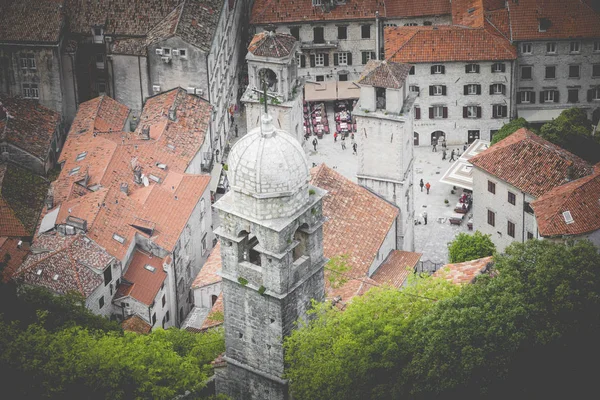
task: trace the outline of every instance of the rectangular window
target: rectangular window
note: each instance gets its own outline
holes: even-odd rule
[[[515,236],[515,224],[512,222],[511,221],[507,221],[507,234],[512,237],[514,238]]]
[[[324,54],[320,53],[316,53],[318,54],[315,54],[315,65],[316,67],[320,67],[324,66],[324,58],[325,60]]]
[[[77,173],[80,169],[80,167],[78,166],[74,168],[69,171],[69,176],[71,176]]]
[[[468,73],[479,73],[479,65],[477,64],[467,64],[465,67],[465,72]]]
[[[556,102],[557,96],[555,96],[555,93],[558,91],[550,90],[545,90],[547,91],[542,91],[542,96],[543,102]]]
[[[492,210],[487,210],[487,223],[492,226],[495,226],[495,212],[491,211]]]
[[[550,54],[556,54],[557,44],[556,42],[548,42],[546,45],[546,52]]]
[[[104,301],[104,297],[103,296],[99,298],[99,309],[102,309],[105,303]]]
[[[185,49],[179,49],[179,56],[182,58],[187,58],[187,50]]]
[[[488,180],[488,192],[495,194],[496,192],[496,185],[495,183]]]
[[[171,49],[169,48],[163,48],[163,55],[166,56],[171,56]]]
[[[431,74],[444,74],[445,72],[445,67],[442,65],[434,65],[432,66],[431,67]]]
[[[579,89],[573,88],[572,89],[568,89],[568,102],[571,103],[578,103],[579,101],[578,97],[579,95]]]
[[[153,313],[152,318],[152,326],[154,326],[156,322],[156,313]]]
[[[39,93],[38,84],[22,84],[23,92],[23,98],[39,99]]]
[[[593,45],[593,51],[596,52],[600,52],[600,41],[595,41]]]
[[[371,37],[371,25],[362,25],[361,28],[361,38],[364,39],[370,39]]]
[[[115,233],[116,234],[113,234],[112,238],[118,242],[122,244],[125,242],[125,238]]]
[[[580,76],[580,66],[578,65],[570,65],[569,68],[569,78],[579,78]]]
[[[493,118],[503,118],[507,116],[507,106],[505,105],[493,105],[493,112],[492,114]]]
[[[532,66],[522,66],[521,69],[521,79],[524,80],[531,80],[532,78]]]
[[[523,43],[521,47],[521,50],[523,54],[531,54],[532,52],[532,44],[530,43]]]
[[[481,94],[481,85],[477,84],[468,84],[464,86],[464,94],[467,95],[477,95]]]
[[[600,64],[594,64],[592,67],[592,77],[600,77]]]
[[[366,65],[369,60],[373,60],[376,59],[376,55],[375,52],[369,51],[363,51],[361,52],[362,60],[362,65]]]
[[[349,65],[348,62],[348,54],[350,53],[344,52],[339,52],[341,53],[337,53],[338,63],[338,65],[342,66],[346,66]]]
[[[167,322],[169,322],[170,318],[170,314],[168,310],[165,315],[166,321]]]
[[[112,280],[112,270],[110,266],[105,269],[103,274],[104,278],[104,282],[105,286],[109,284]]]
[[[432,107],[433,111],[433,118],[447,118],[447,114],[446,107],[442,106],[434,106]]]
[[[323,82],[324,80],[324,75],[317,75],[316,77],[316,81],[319,82]]]
[[[492,95],[505,94],[505,85],[500,83],[498,83],[490,85],[490,94]]]
[[[415,66],[413,66],[415,65],[411,66],[409,73],[409,75],[415,75]]]
[[[314,43],[319,44],[325,43],[324,42],[324,28],[322,27],[314,27],[313,30],[313,39]]]
[[[513,205],[517,204],[516,203],[516,195],[513,193],[509,191],[508,192],[508,202]]]
[[[524,204],[524,211],[529,214],[534,214],[533,210],[530,205],[530,203],[525,201]]]
[[[532,102],[532,93],[534,92],[528,91],[520,91],[518,94],[518,99],[517,97],[518,103],[528,104]]]
[[[300,31],[300,27],[291,27],[290,30],[290,35],[292,35],[295,39],[299,41],[300,39],[300,34],[299,36]]]
[[[430,86],[430,95],[435,96],[440,96],[445,94],[445,86],[441,85],[434,85]]]
[[[23,69],[36,69],[36,65],[35,58],[34,54],[25,54],[20,56],[20,67]]]
[[[347,39],[347,27],[345,26],[338,26],[338,39]]]
[[[420,91],[419,87],[415,85],[410,85],[409,88],[409,92],[419,93]]]
[[[571,42],[570,43],[570,53],[579,53],[580,51],[580,42],[578,41],[573,41]]]
[[[532,232],[527,231],[527,240],[530,240],[534,238],[534,236]]]
[[[421,112],[420,107],[416,107],[414,108],[415,114],[415,119],[417,120],[421,119]]]
[[[162,307],[164,307],[166,303],[166,296],[167,295],[163,294],[161,302],[162,303]]]
[[[545,79],[555,79],[556,77],[556,67],[554,66],[546,66],[545,69]]]
[[[480,117],[480,113],[479,111],[480,107],[473,105],[471,106],[467,106],[466,109],[466,118],[476,118]]]
[[[474,142],[476,140],[480,138],[480,131],[478,130],[468,130],[468,143],[470,144]]]
[[[491,68],[492,73],[496,73],[505,72],[505,64],[503,63],[494,63]]]
[[[341,81],[348,81],[348,75],[346,74],[339,74],[338,76],[338,80]]]
[[[590,95],[591,101],[595,101],[600,100],[600,87],[598,87],[596,88],[590,89]]]

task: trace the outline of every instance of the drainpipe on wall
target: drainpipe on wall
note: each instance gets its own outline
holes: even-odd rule
[[[144,105],[143,88],[141,74],[141,58],[138,54],[138,72],[140,91],[140,102],[141,100],[140,107],[140,114]]]
[[[376,42],[376,59],[380,61],[380,35],[379,16],[379,12],[377,11],[375,12]]]

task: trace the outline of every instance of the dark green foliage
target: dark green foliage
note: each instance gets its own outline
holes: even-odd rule
[[[600,355],[600,256],[597,249],[589,242],[562,244],[531,240],[509,246],[504,254],[495,256],[495,268],[490,276],[482,276],[473,284],[464,286],[460,292],[428,292],[439,300],[434,302],[415,297],[402,300],[395,290],[384,290],[353,301],[344,313],[322,308],[315,320],[292,335],[286,343],[292,389],[297,399],[428,399],[585,398],[595,391],[595,366]]]
[[[458,263],[477,259],[493,255],[496,249],[490,238],[491,235],[484,235],[479,231],[477,231],[472,235],[465,233],[459,233],[452,242],[448,245],[449,253],[449,259],[450,263]]]
[[[543,125],[540,130],[540,136],[549,141],[567,150],[592,163],[596,163],[600,161],[600,138],[597,136],[592,136],[592,123],[587,118],[587,114],[585,110],[577,108],[571,108],[564,111],[555,119]]]
[[[531,129],[530,124],[523,118],[520,118],[513,120],[506,124],[495,133],[492,139],[491,144],[492,145],[504,139],[516,131],[521,128],[526,128]]]

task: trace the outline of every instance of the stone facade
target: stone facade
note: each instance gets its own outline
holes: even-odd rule
[[[496,63],[490,61],[472,62],[418,63],[414,65],[414,73],[408,76],[407,83],[409,90],[418,93],[413,111],[414,121],[414,144],[422,146],[430,146],[435,138],[444,137],[449,145],[460,145],[466,142],[470,143],[477,139],[491,140],[491,135],[510,120],[513,103],[512,97],[513,89],[512,62],[508,60]],[[496,109],[504,114],[494,114],[494,106],[503,106]],[[473,71],[479,72],[467,73],[467,68]],[[466,67],[470,64],[478,67]],[[440,69],[444,73],[437,73]],[[464,107],[471,107],[467,111]],[[500,86],[492,88],[496,84]],[[497,93],[492,91],[498,89]],[[436,73],[431,73],[435,69]]]

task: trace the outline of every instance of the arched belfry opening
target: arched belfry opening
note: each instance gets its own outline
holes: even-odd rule
[[[269,68],[261,68],[258,73],[256,85],[257,88],[262,88],[263,78],[265,83],[266,81],[268,92],[278,92],[278,88],[279,80],[278,75],[274,71]]]
[[[298,244],[294,247],[293,254],[293,261],[295,262],[303,256],[309,256],[308,250],[309,246],[308,239],[308,234],[305,232],[308,228],[308,224],[304,223],[295,231],[294,236],[294,241]]]
[[[240,243],[240,250],[238,256],[238,261],[241,262],[243,261],[248,262],[257,266],[261,266],[261,256],[259,252],[255,249],[259,243],[257,236],[244,230],[238,233],[238,237],[244,237]]]

